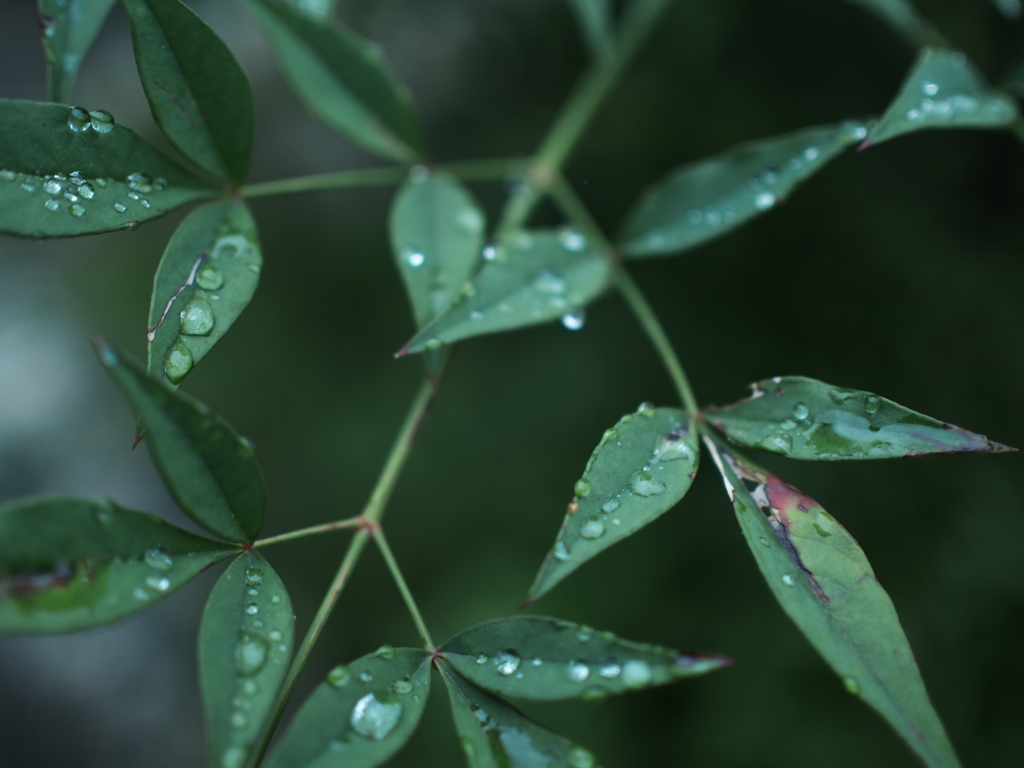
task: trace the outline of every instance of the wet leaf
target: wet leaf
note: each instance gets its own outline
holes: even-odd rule
[[[277,0],[244,0],[244,4],[253,12],[265,31],[286,77],[313,114],[363,148],[378,155],[401,161],[410,161],[423,157],[425,149],[408,90],[394,76],[384,59],[379,47],[329,19],[318,21]]]
[[[52,101],[65,103],[70,101],[71,94],[82,60],[93,44],[116,0],[39,0],[40,27],[44,52],[47,63],[47,80],[49,97]]]
[[[406,743],[418,725],[430,688],[430,657],[424,650],[384,646],[375,653],[364,656],[349,664],[336,667],[313,692],[296,715],[278,746],[265,764],[267,768],[371,768],[385,762]]]
[[[225,181],[240,183],[246,175],[253,145],[254,113],[252,92],[246,75],[226,45],[200,17],[178,0],[121,0],[129,16],[138,71],[155,120],[172,144],[197,165],[214,176]]]
[[[908,0],[850,0],[853,4],[858,5],[873,13],[886,22],[912,45],[918,47],[937,42],[937,35]]]
[[[99,339],[96,343],[100,359],[131,405],[146,432],[146,442],[154,462],[170,492],[184,512],[205,529],[232,541],[243,542],[255,540],[264,522],[266,499],[264,481],[251,444],[239,436],[225,420],[210,411],[208,407],[180,392],[175,392],[147,375],[137,363],[121,354],[109,343]]]
[[[237,552],[225,544],[198,536],[173,526],[153,515],[126,509],[108,501],[43,496],[0,504],[0,633],[55,633],[73,631],[110,623],[142,610],[164,596],[171,594],[212,564]]]
[[[614,42],[612,24],[612,10],[609,0],[571,0],[571,4],[588,45],[593,55],[597,57],[602,57],[611,53]]]
[[[422,327],[446,310],[456,297],[459,290],[472,276],[478,265],[483,242],[485,221],[483,213],[470,193],[455,177],[443,172],[430,172],[418,166],[396,196],[390,215],[390,233],[393,252],[412,304],[417,327]]]
[[[198,657],[199,679],[204,705],[210,768],[242,765],[276,699],[276,694],[287,671],[292,654],[294,623],[291,601],[283,582],[259,552],[250,550],[239,555],[214,585],[204,608],[198,636]]]
[[[1019,112],[1015,101],[1011,96],[991,88],[980,73],[964,54],[945,49],[926,48],[921,51],[914,67],[905,81],[901,90],[884,115],[868,136],[861,148],[868,147],[913,131],[934,128],[1001,128],[1018,120]]]
[[[590,751],[539,725],[510,704],[480,689],[442,662],[440,668],[448,690],[454,721],[469,768],[598,768],[595,757]]]
[[[544,560],[529,594],[528,601],[532,603],[580,566],[612,545],[638,531],[678,503],[689,489],[699,461],[698,432],[684,411],[671,408],[656,408],[645,403],[636,414],[628,414],[605,433],[589,459],[581,479],[575,484],[573,497],[553,548]]]
[[[882,715],[928,766],[950,768],[960,765],[937,714],[932,707],[912,653],[889,596],[879,584],[861,548],[849,533],[814,500],[730,450],[705,438],[734,505],[743,535],[771,590],[788,615],[839,676],[848,691],[859,696]]]
[[[725,657],[679,652],[671,649],[619,639],[609,632],[599,632],[587,626],[545,617],[521,615],[482,623],[462,631],[440,647],[444,660],[475,684],[504,696],[539,700],[596,699],[667,683],[712,671],[730,663]]]
[[[262,267],[262,256],[255,224],[244,202],[220,201],[198,208],[181,223],[168,243],[156,273],[151,301],[148,334],[148,368],[150,375],[176,386],[226,333],[247,306],[256,289]]]
[[[797,186],[817,172],[849,146],[867,135],[867,128],[859,122],[852,122],[808,128],[792,133],[739,145],[721,154],[685,165],[672,172],[641,199],[627,216],[619,237],[621,251],[631,257],[667,255],[687,250],[728,232],[782,202]]]
[[[590,247],[583,236],[571,230],[515,232],[501,247],[485,249],[485,255],[493,254],[493,260],[486,264],[474,280],[464,286],[455,302],[449,309],[420,331],[397,355],[402,355],[435,348],[469,337],[553,321],[586,305],[607,288],[611,279],[611,269],[602,255]]]
[[[0,98],[0,232],[33,237],[64,237],[133,228],[190,202],[214,196],[217,192],[179,167],[133,131],[113,122],[108,113],[88,112],[81,108]]]
[[[707,420],[735,442],[797,459],[814,460],[871,459],[910,456],[932,453],[971,452],[999,453],[1014,450],[989,439],[924,415],[868,392],[840,388],[806,377],[789,376],[765,380],[753,385],[753,395],[730,406],[708,409]]]

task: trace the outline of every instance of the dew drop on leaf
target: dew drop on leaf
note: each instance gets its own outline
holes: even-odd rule
[[[511,676],[518,668],[521,662],[520,658],[514,650],[506,649],[498,653],[494,658],[498,673],[504,676]]]
[[[239,673],[244,676],[253,676],[265,666],[269,652],[269,646],[266,640],[256,633],[244,632],[240,634],[235,647],[235,655],[236,667]]]
[[[644,687],[652,680],[652,671],[648,664],[641,660],[629,660],[622,666],[622,680],[624,685],[628,688],[635,689]]]
[[[199,297],[194,297],[182,312],[180,322],[182,334],[197,336],[204,336],[209,334],[213,329],[215,323],[212,306],[207,300]]]
[[[397,726],[402,714],[402,704],[387,694],[383,694],[379,699],[377,694],[370,693],[360,699],[354,706],[350,720],[351,725],[356,732],[368,738],[379,741],[385,738]]]
[[[74,132],[83,132],[89,130],[91,126],[91,117],[87,110],[80,107],[70,107],[68,114],[68,127]]]
[[[588,665],[581,661],[571,661],[568,666],[568,677],[574,682],[581,683],[588,679],[590,675],[590,669]]]
[[[193,366],[194,360],[192,353],[182,340],[178,339],[174,345],[170,348],[165,359],[164,366],[164,371],[172,383],[177,384],[186,376]]]
[[[580,534],[583,538],[592,540],[600,538],[605,532],[605,525],[598,517],[592,517],[584,523],[580,530]]]
[[[351,679],[351,671],[347,666],[339,665],[330,671],[327,676],[327,681],[332,687],[339,688],[346,686]]]
[[[92,129],[99,133],[103,134],[111,132],[114,128],[115,122],[114,118],[111,113],[104,110],[98,110],[89,113],[90,125]]]
[[[572,768],[594,768],[596,761],[594,755],[582,746],[574,745],[568,750],[568,761]]]

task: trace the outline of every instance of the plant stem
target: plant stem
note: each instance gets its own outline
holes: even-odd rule
[[[383,529],[377,529],[374,534],[374,538],[403,598],[428,652],[436,649],[422,616],[402,574],[397,562],[386,540]]]
[[[420,426],[428,411],[436,388],[428,381],[424,381],[416,395],[400,430],[393,444],[388,458],[361,516],[365,527],[354,536],[339,568],[298,650],[275,702],[274,710],[261,731],[247,762],[247,768],[254,768],[259,765],[301,673],[344,587],[364,548],[372,530],[377,526]]]
[[[259,548],[323,533],[355,527],[359,525],[363,518],[356,517],[320,525],[313,526],[258,540],[252,544],[252,548]]]
[[[386,186],[400,183],[408,176],[408,169],[403,166],[385,166],[385,167],[324,173],[259,183],[243,186],[240,191],[242,197],[249,199],[317,191],[376,186]],[[521,158],[498,158],[439,164],[433,167],[449,172],[465,181],[482,181],[500,179],[522,170],[527,161]]]

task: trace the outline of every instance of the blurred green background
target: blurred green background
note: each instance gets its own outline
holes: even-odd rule
[[[1024,145],[1006,133],[931,131],[839,158],[774,212],[727,237],[679,257],[635,262],[632,271],[658,310],[703,402],[733,402],[752,380],[797,373],[872,392],[1012,445],[1024,445],[1024,225]],[[637,639],[732,656],[736,666],[711,676],[596,704],[526,704],[522,709],[594,751],[606,767],[650,764],[724,767],[913,766],[917,761],[883,722],[845,690],[778,608],[752,561],[709,461],[685,501],[650,527],[579,571],[532,609]],[[515,612],[553,538],[586,458],[606,427],[643,400],[675,405],[669,379],[623,303],[612,294],[593,306],[581,333],[549,326],[462,343],[388,511],[389,539],[437,640],[472,623]],[[235,328],[184,384],[256,443],[271,495],[266,535],[356,514],[364,503],[423,371],[419,359],[391,359],[414,329],[387,242],[386,218],[393,191],[377,189],[253,201],[266,255],[260,290]],[[857,537],[896,604],[933,699],[966,766],[1024,765],[1024,555],[1024,481],[1019,454],[827,465],[764,460],[827,507]],[[645,186],[674,166],[750,139],[883,111],[915,56],[885,25],[849,2],[680,1],[592,125],[566,172],[609,231]],[[45,244],[0,237],[0,500],[46,491],[110,497],[191,528],[164,491],[142,448],[132,453],[133,418],[92,357],[85,337],[97,330],[141,358],[152,275],[181,212],[130,233]],[[213,572],[141,616],[111,628],[66,637],[0,640],[0,763],[6,766],[189,766],[203,764],[202,720],[194,669],[194,633]],[[380,44],[412,91],[436,156],[440,161],[530,153],[587,61],[566,0],[341,0],[340,18]],[[250,18],[232,1],[190,3],[225,38],[249,73],[258,100],[254,180],[379,164],[312,120],[287,89]],[[417,645],[415,630],[376,552],[367,551],[300,684],[297,701],[335,664],[389,644]],[[89,109],[105,109],[160,144],[134,70],[127,24],[117,8],[79,78],[74,100]],[[920,0],[920,9],[998,83],[1024,53],[1024,21],[1009,21],[982,0]],[[45,79],[34,2],[0,0],[0,97],[45,99]],[[341,533],[267,550],[291,590],[303,633],[347,545]],[[393,766],[456,766],[462,761],[439,680],[421,727]],[[501,185],[474,186],[494,222],[505,194]],[[540,209],[536,222],[558,222],[551,209]]]

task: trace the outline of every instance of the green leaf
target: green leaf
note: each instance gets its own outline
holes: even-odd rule
[[[115,124],[109,114],[55,104],[0,99],[0,232],[33,237],[63,237],[135,228],[139,223],[155,219],[187,203],[214,196],[215,191],[182,169],[127,127]]]
[[[708,421],[735,442],[797,459],[812,460],[872,459],[956,452],[1000,453],[1015,450],[984,437],[929,417],[868,392],[840,388],[806,377],[788,376],[765,380],[753,385],[753,395],[730,406],[708,409]]]
[[[530,604],[583,564],[617,542],[635,533],[678,503],[690,488],[699,460],[698,434],[693,422],[683,410],[669,408],[655,408],[645,403],[635,414],[628,414],[605,433],[589,459],[582,477],[575,485],[574,495],[552,551],[545,558],[528,596]]]
[[[980,73],[964,54],[945,49],[926,48],[921,51],[914,67],[905,81],[900,92],[864,142],[862,149],[910,132],[933,128],[1001,128],[1018,120],[1019,111],[1015,101],[1011,96],[989,87]]]
[[[867,130],[861,123],[849,121],[841,124],[808,128],[792,133],[739,145],[721,154],[685,165],[672,172],[657,186],[642,198],[628,215],[620,233],[620,247],[625,255],[632,257],[667,255],[687,250],[721,235],[766,212],[785,199],[798,185],[817,172],[849,146],[867,135]]]
[[[256,289],[262,267],[262,256],[255,224],[246,205],[235,201],[219,201],[199,208],[181,223],[169,242],[156,272],[149,316],[148,345],[148,371],[156,378],[176,386],[226,333],[248,304]]]
[[[612,11],[609,0],[571,0],[571,4],[588,45],[593,55],[599,58],[610,54],[613,48],[614,41],[612,31]]]
[[[47,64],[48,94],[53,102],[68,102],[83,58],[94,42],[116,0],[38,0],[42,41]]]
[[[705,439],[730,494],[743,535],[771,590],[787,614],[840,677],[848,691],[859,696],[882,715],[928,766],[950,768],[960,765],[941,723],[929,700],[911,650],[890,599],[877,580],[861,548],[849,533],[814,500],[732,451]]]
[[[547,729],[530,719],[510,704],[480,689],[445,664],[441,664],[440,668],[448,690],[455,725],[470,768],[598,768],[595,758],[590,751]]]
[[[387,158],[403,161],[411,161],[424,157],[425,149],[408,90],[397,80],[384,60],[379,47],[329,19],[319,20],[310,17],[278,0],[243,0],[259,21],[268,37],[286,77],[314,115],[364,149]]]
[[[197,165],[219,179],[240,183],[246,175],[253,145],[254,113],[252,92],[246,75],[224,42],[191,10],[178,0],[121,0],[129,17],[138,71],[155,120],[171,143]]]
[[[1022,8],[1021,0],[993,0],[993,3],[1004,17],[1010,20],[1016,20],[1021,16]]]
[[[873,13],[886,22],[912,45],[918,47],[937,42],[937,35],[927,22],[923,20],[914,6],[906,0],[849,0],[854,4],[858,5]]]
[[[237,557],[216,583],[205,605],[198,634],[198,656],[199,678],[205,711],[210,768],[242,765],[276,699],[276,694],[287,671],[292,654],[294,623],[291,601],[283,583],[267,561],[257,552],[250,550]]]
[[[266,763],[266,768],[370,768],[386,761],[408,741],[418,724],[430,689],[430,656],[424,650],[384,646],[376,652],[362,657],[348,665],[336,667],[313,692],[296,715],[287,732]]]
[[[598,632],[589,627],[547,617],[521,615],[481,623],[462,631],[440,647],[444,660],[475,684],[504,696],[540,700],[582,699],[595,700],[712,671],[730,663],[725,657],[680,652],[671,649],[619,639],[610,632]]]
[[[231,541],[248,542],[254,541],[265,521],[266,493],[262,474],[254,456],[252,445],[237,434],[226,421],[211,412],[207,406],[150,378],[138,364],[120,354],[107,342],[99,339],[96,344],[100,359],[131,405],[146,432],[146,441],[155,464],[169,490],[183,511],[205,529]]]
[[[164,596],[177,590],[210,565],[235,553],[226,545],[182,530],[153,515],[126,509],[109,501],[48,497],[13,501],[0,505],[0,633],[55,633],[73,631],[110,623],[142,610]]]
[[[454,176],[444,172],[431,172],[416,166],[396,197],[390,213],[390,233],[393,252],[412,304],[417,327],[422,327],[446,310],[456,297],[459,289],[471,278],[478,264],[483,241],[485,219],[483,213],[470,193]]]
[[[606,289],[611,282],[611,269],[603,255],[591,248],[583,236],[571,230],[515,232],[500,248],[485,248],[485,258],[491,258],[473,281],[465,285],[455,302],[449,309],[420,331],[397,355],[418,352],[474,336],[548,322],[580,309]]]

